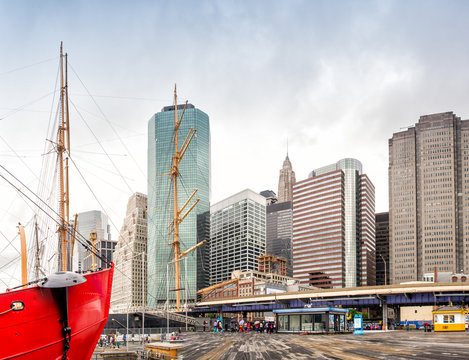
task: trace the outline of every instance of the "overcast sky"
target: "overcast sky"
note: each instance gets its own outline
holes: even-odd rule
[[[212,204],[246,188],[256,191],[271,189],[277,192],[279,172],[287,150],[298,180],[305,179],[311,170],[349,156],[358,159],[376,188],[376,212],[388,211],[388,139],[401,128],[417,123],[419,115],[450,111],[464,119],[469,119],[469,60],[468,1],[94,1],[0,1],[0,162],[35,190],[53,101],[60,40],[69,54],[72,143],[72,155],[113,221],[112,234],[116,239],[124,217],[127,200],[134,191],[146,193],[147,123],[152,115],[173,102],[173,87],[177,82],[179,98],[190,102],[210,116],[212,160]],[[15,235],[17,221],[25,223],[31,219],[25,205],[3,182],[0,186],[0,251]],[[101,208],[77,180],[72,180],[72,213]],[[11,111],[26,105],[21,111]]]

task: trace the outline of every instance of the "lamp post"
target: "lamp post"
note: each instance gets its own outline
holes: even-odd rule
[[[144,278],[145,270],[145,262],[144,257],[145,253],[143,250],[141,254],[142,256],[142,344],[144,344],[144,339],[143,341],[144,335],[144,327],[145,309],[145,276]]]
[[[387,285],[387,278],[386,274],[387,270],[387,266],[386,262],[384,258],[381,254],[377,254],[382,258],[384,265],[384,270],[385,284],[383,285]]]

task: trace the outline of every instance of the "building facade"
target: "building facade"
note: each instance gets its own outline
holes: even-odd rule
[[[173,240],[168,228],[174,216],[172,183],[169,175],[175,150],[173,139],[174,135],[175,117],[181,118],[184,106],[178,105],[177,110],[174,105],[165,107],[150,119],[148,130],[148,273],[147,285],[148,291],[148,303],[150,307],[160,307],[165,306],[167,295],[167,270],[170,281],[168,285],[169,289],[175,289],[175,274],[174,263],[167,265],[174,257]],[[209,203],[210,187],[210,133],[209,118],[207,114],[188,103],[179,127],[178,141],[180,149],[191,128],[196,130],[196,134],[193,138],[179,166],[178,190],[178,207],[182,207],[196,188],[197,192],[185,209],[189,209],[195,202],[197,198],[201,199],[179,226],[181,251],[187,250],[203,240],[210,240],[203,235],[209,233],[202,227],[206,222],[206,216],[201,215],[210,211]],[[208,255],[203,253],[210,247],[204,245],[185,257],[180,264],[181,281],[186,293],[181,293],[181,299],[187,297],[190,302],[196,301],[196,291],[206,285],[209,269],[206,265]],[[171,304],[177,295],[172,291],[170,297]],[[197,275],[201,271],[208,272],[203,276]],[[185,270],[187,265],[187,280]]]
[[[389,212],[384,212],[382,213],[378,213],[375,215],[376,225],[376,285],[386,285],[390,283],[389,274]]]
[[[362,164],[356,159],[343,159],[336,163],[314,170],[308,179],[296,183],[293,187],[293,227],[292,236],[293,258],[293,276],[308,285],[325,288],[364,286],[375,284],[375,212],[374,186],[366,175],[362,173]]]
[[[295,185],[296,179],[295,173],[292,169],[292,165],[289,158],[288,153],[283,163],[283,167],[280,171],[279,179],[278,194],[278,202],[292,201],[292,187],[294,183]]]
[[[117,241],[111,239],[110,226],[108,222],[108,216],[100,210],[93,210],[91,211],[83,212],[78,214],[77,223],[77,236],[89,240],[90,238],[90,232],[97,232],[97,239],[95,242],[95,251],[110,262],[113,261],[113,254]],[[80,271],[85,271],[90,269],[92,265],[92,252],[84,248],[81,244],[77,242],[75,257],[77,262],[74,268]],[[107,267],[104,261],[95,256],[95,263],[98,268],[102,268]]]
[[[222,282],[231,278],[231,273],[236,270],[246,271],[251,270],[257,270],[258,266],[258,257],[265,253],[266,205],[266,199],[252,190],[246,189],[218,203],[211,206],[211,227],[210,231],[211,245],[210,262],[211,266],[210,281],[212,285]]]
[[[390,255],[390,271],[393,284],[410,281],[422,281],[425,273],[433,273],[435,266],[438,272],[468,273],[469,258],[469,121],[461,119],[450,112],[421,116],[418,123],[404,131],[394,133],[389,142]]]
[[[286,258],[287,260],[287,271],[285,275],[292,276],[293,272],[292,261],[292,204],[289,200],[288,202],[274,203],[266,207],[266,254]]]
[[[139,311],[146,303],[146,269],[147,239],[147,196],[140,193],[134,193],[128,201],[126,214],[116,247],[114,255],[115,269],[111,300],[111,307],[114,312],[120,312]]]

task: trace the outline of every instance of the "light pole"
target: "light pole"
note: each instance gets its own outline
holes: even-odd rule
[[[145,264],[144,257],[145,253],[143,250],[141,254],[142,256],[142,344],[144,344],[144,339],[143,341],[144,335],[144,327],[145,309],[145,276],[144,278],[145,270]]]
[[[384,270],[385,284],[383,285],[387,285],[387,275],[386,277],[387,267],[386,262],[384,258],[381,254],[378,254],[382,259],[384,263]]]
[[[127,328],[126,326],[127,329],[126,334],[126,350],[128,353],[128,342],[129,338],[128,327],[128,319],[130,303],[129,301],[127,308],[126,321]]]
[[[169,332],[169,265],[170,263],[168,261],[167,266],[167,274],[166,278],[167,288],[167,300],[166,309],[167,327],[167,335],[165,336],[168,336]]]

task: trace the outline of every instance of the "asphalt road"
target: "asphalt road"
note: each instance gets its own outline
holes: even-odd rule
[[[362,335],[345,334],[335,335],[308,335],[243,333],[227,334],[202,332],[185,334],[184,348],[178,353],[184,356],[184,360],[247,360],[316,359],[343,359],[347,360],[388,359],[469,359],[469,333],[425,333],[421,331],[394,331],[392,332],[382,332],[366,333]]]

